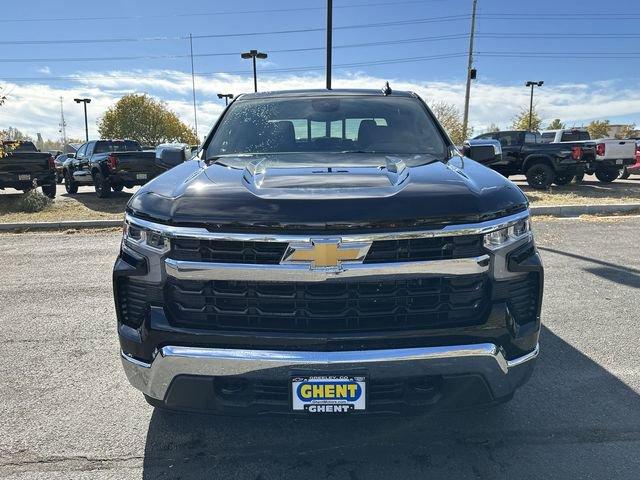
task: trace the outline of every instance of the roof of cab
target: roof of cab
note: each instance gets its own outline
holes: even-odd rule
[[[262,92],[243,94],[238,96],[238,100],[258,99],[265,98],[298,97],[315,97],[338,96],[384,96],[407,97],[416,97],[415,93],[406,91],[401,91],[393,90],[389,95],[385,95],[381,89],[334,89],[330,90],[324,89],[303,89],[299,90],[268,91]]]

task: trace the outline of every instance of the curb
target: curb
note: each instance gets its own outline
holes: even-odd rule
[[[584,205],[546,206],[534,206],[530,207],[531,215],[537,216],[540,215],[560,217],[577,217],[581,215],[597,215],[620,214],[637,211],[640,213],[640,203],[632,204],[618,204]],[[88,228],[119,228],[123,225],[123,220],[76,220],[72,221],[48,222],[0,223],[0,232],[43,230],[58,230]]]
[[[122,227],[123,223],[123,220],[72,220],[74,221],[44,222],[4,223],[0,223],[0,231],[8,232],[9,231],[38,230],[61,230],[77,228],[105,228]]]
[[[636,211],[640,211],[640,203],[634,203],[632,204],[604,204],[549,206],[532,206],[530,209],[532,215],[542,215],[560,217],[577,217],[581,215],[596,215],[621,214]]]

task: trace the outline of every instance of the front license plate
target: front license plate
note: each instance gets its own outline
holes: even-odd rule
[[[618,159],[617,161],[616,159],[616,164],[619,165],[623,165],[623,161],[622,159]]]
[[[362,376],[310,376],[306,377],[293,377],[291,382],[292,394],[292,407],[293,411],[323,414],[344,413],[349,413],[357,411],[364,411],[366,407],[366,378]]]
[[[136,177],[138,180],[142,180],[147,179],[147,174],[137,174]]]
[[[18,180],[24,181],[25,180],[29,180],[31,179],[31,175],[29,174],[19,174],[18,176]]]

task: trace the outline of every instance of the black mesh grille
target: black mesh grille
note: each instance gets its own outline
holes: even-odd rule
[[[468,236],[457,236],[395,240],[374,241],[367,255],[364,263],[384,263],[416,261],[443,260],[478,256],[484,253],[481,235],[470,235]]]
[[[231,263],[266,264],[278,264],[283,256],[288,244],[277,242],[255,242],[233,241],[206,240],[178,238],[171,240],[171,250],[169,257],[177,260],[210,262]]]
[[[374,241],[364,263],[387,263],[409,261],[422,261],[451,259],[478,256],[484,253],[482,243],[482,235],[471,235],[400,240],[388,240]],[[284,242],[256,242],[190,239],[180,238],[171,241],[171,249],[170,258],[177,260],[230,263],[267,264],[279,264],[284,254],[288,244]]]
[[[406,330],[474,325],[484,322],[490,298],[490,283],[484,275],[455,278],[434,278],[383,282],[351,283],[269,283],[222,281],[180,281],[172,279],[167,282],[165,295],[170,321],[173,325],[186,328],[233,330],[263,330],[275,332],[349,332]]]
[[[539,294],[539,275],[536,273],[530,273],[518,280],[509,282],[509,294],[507,303],[510,311],[517,323],[521,325],[536,320]]]
[[[147,298],[147,288],[146,284],[136,281],[126,277],[122,277],[117,281],[118,303],[122,323],[133,328],[138,328],[143,322],[148,309]]]

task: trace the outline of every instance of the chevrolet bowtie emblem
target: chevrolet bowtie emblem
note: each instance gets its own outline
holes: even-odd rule
[[[314,239],[310,242],[300,243],[291,243],[287,249],[281,263],[288,264],[310,263],[311,268],[339,268],[342,262],[357,262],[361,263],[364,259],[372,243],[359,242],[343,243],[338,239]]]

